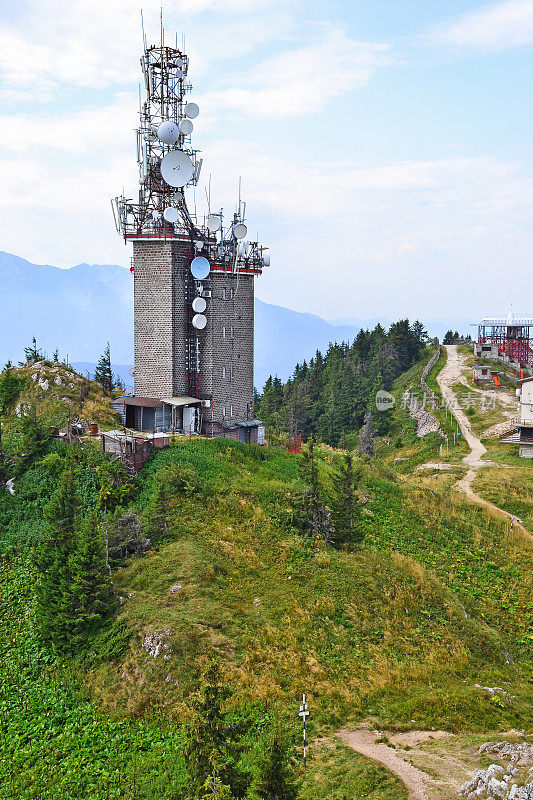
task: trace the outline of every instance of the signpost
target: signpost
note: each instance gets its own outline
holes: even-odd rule
[[[306,766],[306,757],[307,753],[306,742],[306,719],[309,715],[308,705],[306,702],[306,697],[304,693],[302,699],[302,703],[300,706],[299,715],[302,719],[303,723],[303,757],[304,769]]]

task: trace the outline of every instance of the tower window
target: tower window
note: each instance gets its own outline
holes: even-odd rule
[[[226,328],[224,325],[223,330],[223,338],[226,338]]]
[[[222,299],[225,300],[226,298],[226,289],[224,286],[222,289]]]
[[[234,328],[232,325],[230,328],[230,337],[233,338],[234,336]]]
[[[230,299],[233,299],[234,297],[234,290],[232,287],[230,290]]]
[[[230,405],[230,417],[233,417],[233,405]]]
[[[223,406],[222,409],[222,415],[225,419],[226,415],[226,406]]]
[[[233,379],[233,365],[230,365],[230,378]]]
[[[224,365],[222,368],[222,377],[225,378],[226,378],[226,368]]]

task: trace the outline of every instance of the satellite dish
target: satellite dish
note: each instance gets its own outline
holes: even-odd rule
[[[195,119],[199,114],[199,108],[197,104],[193,102],[190,102],[185,105],[184,111],[186,116],[191,119]]]
[[[135,369],[133,367],[129,369],[129,373],[130,377],[134,377],[135,373]]]
[[[193,311],[198,314],[202,314],[206,309],[206,300],[202,297],[198,296],[193,300],[192,305]]]
[[[267,254],[263,255],[263,262],[265,266],[270,266],[270,254]]]
[[[176,65],[175,63],[176,68],[181,69],[183,68],[184,64],[184,62],[182,58],[177,58],[176,61]]]
[[[187,154],[180,150],[174,150],[165,155],[160,164],[161,174],[166,183],[174,187],[183,187],[190,181],[194,173],[194,167],[191,160]]]
[[[170,145],[176,144],[179,138],[179,129],[175,122],[168,120],[160,124],[157,130],[157,135],[160,141]]]
[[[193,130],[194,126],[191,120],[187,118],[181,120],[179,127],[179,129],[182,134],[189,135]]]
[[[221,219],[219,215],[214,214],[210,214],[207,218],[207,227],[210,232],[215,232],[220,229],[221,225]]]
[[[166,221],[170,223],[176,223],[179,217],[179,213],[177,209],[173,207],[168,207],[163,211],[163,216]]]
[[[246,237],[248,231],[246,225],[242,223],[238,223],[234,228],[233,230],[234,234],[237,239],[242,239]]]
[[[207,318],[202,314],[196,314],[193,316],[192,323],[193,327],[199,330],[203,330],[207,324]]]
[[[184,78],[183,77],[183,72],[179,67],[177,70],[176,68],[175,78],[180,79]]]
[[[191,272],[193,276],[196,280],[201,280],[205,279],[209,275],[210,269],[210,265],[208,260],[203,256],[198,256],[193,259],[190,266]]]

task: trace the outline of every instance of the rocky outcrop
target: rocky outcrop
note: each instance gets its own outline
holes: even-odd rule
[[[533,745],[526,742],[518,744],[512,744],[506,741],[496,743],[489,742],[479,747],[479,753],[494,753],[498,758],[511,762],[505,767],[499,764],[492,764],[485,770],[481,769],[475,770],[472,778],[463,785],[459,791],[459,796],[471,800],[533,800],[533,767],[529,766],[533,761]]]

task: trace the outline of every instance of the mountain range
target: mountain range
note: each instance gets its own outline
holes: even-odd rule
[[[39,345],[50,355],[58,348],[61,359],[67,358],[77,369],[91,372],[109,340],[114,370],[128,386],[133,382],[128,373],[133,361],[132,275],[121,266],[80,264],[69,269],[63,269],[48,265],[35,265],[13,254],[0,252],[0,365],[10,360],[16,363],[23,358],[23,348],[29,345],[34,335]],[[269,374],[276,374],[284,380],[289,376],[297,363],[309,358],[319,349],[324,350],[329,342],[352,340],[361,328],[373,327],[378,321],[387,326],[390,321],[379,317],[365,320],[356,318],[328,321],[310,313],[301,313],[256,299],[255,342],[255,382],[261,388]],[[431,335],[441,336],[448,327],[467,329],[464,320],[441,320],[426,324]]]

